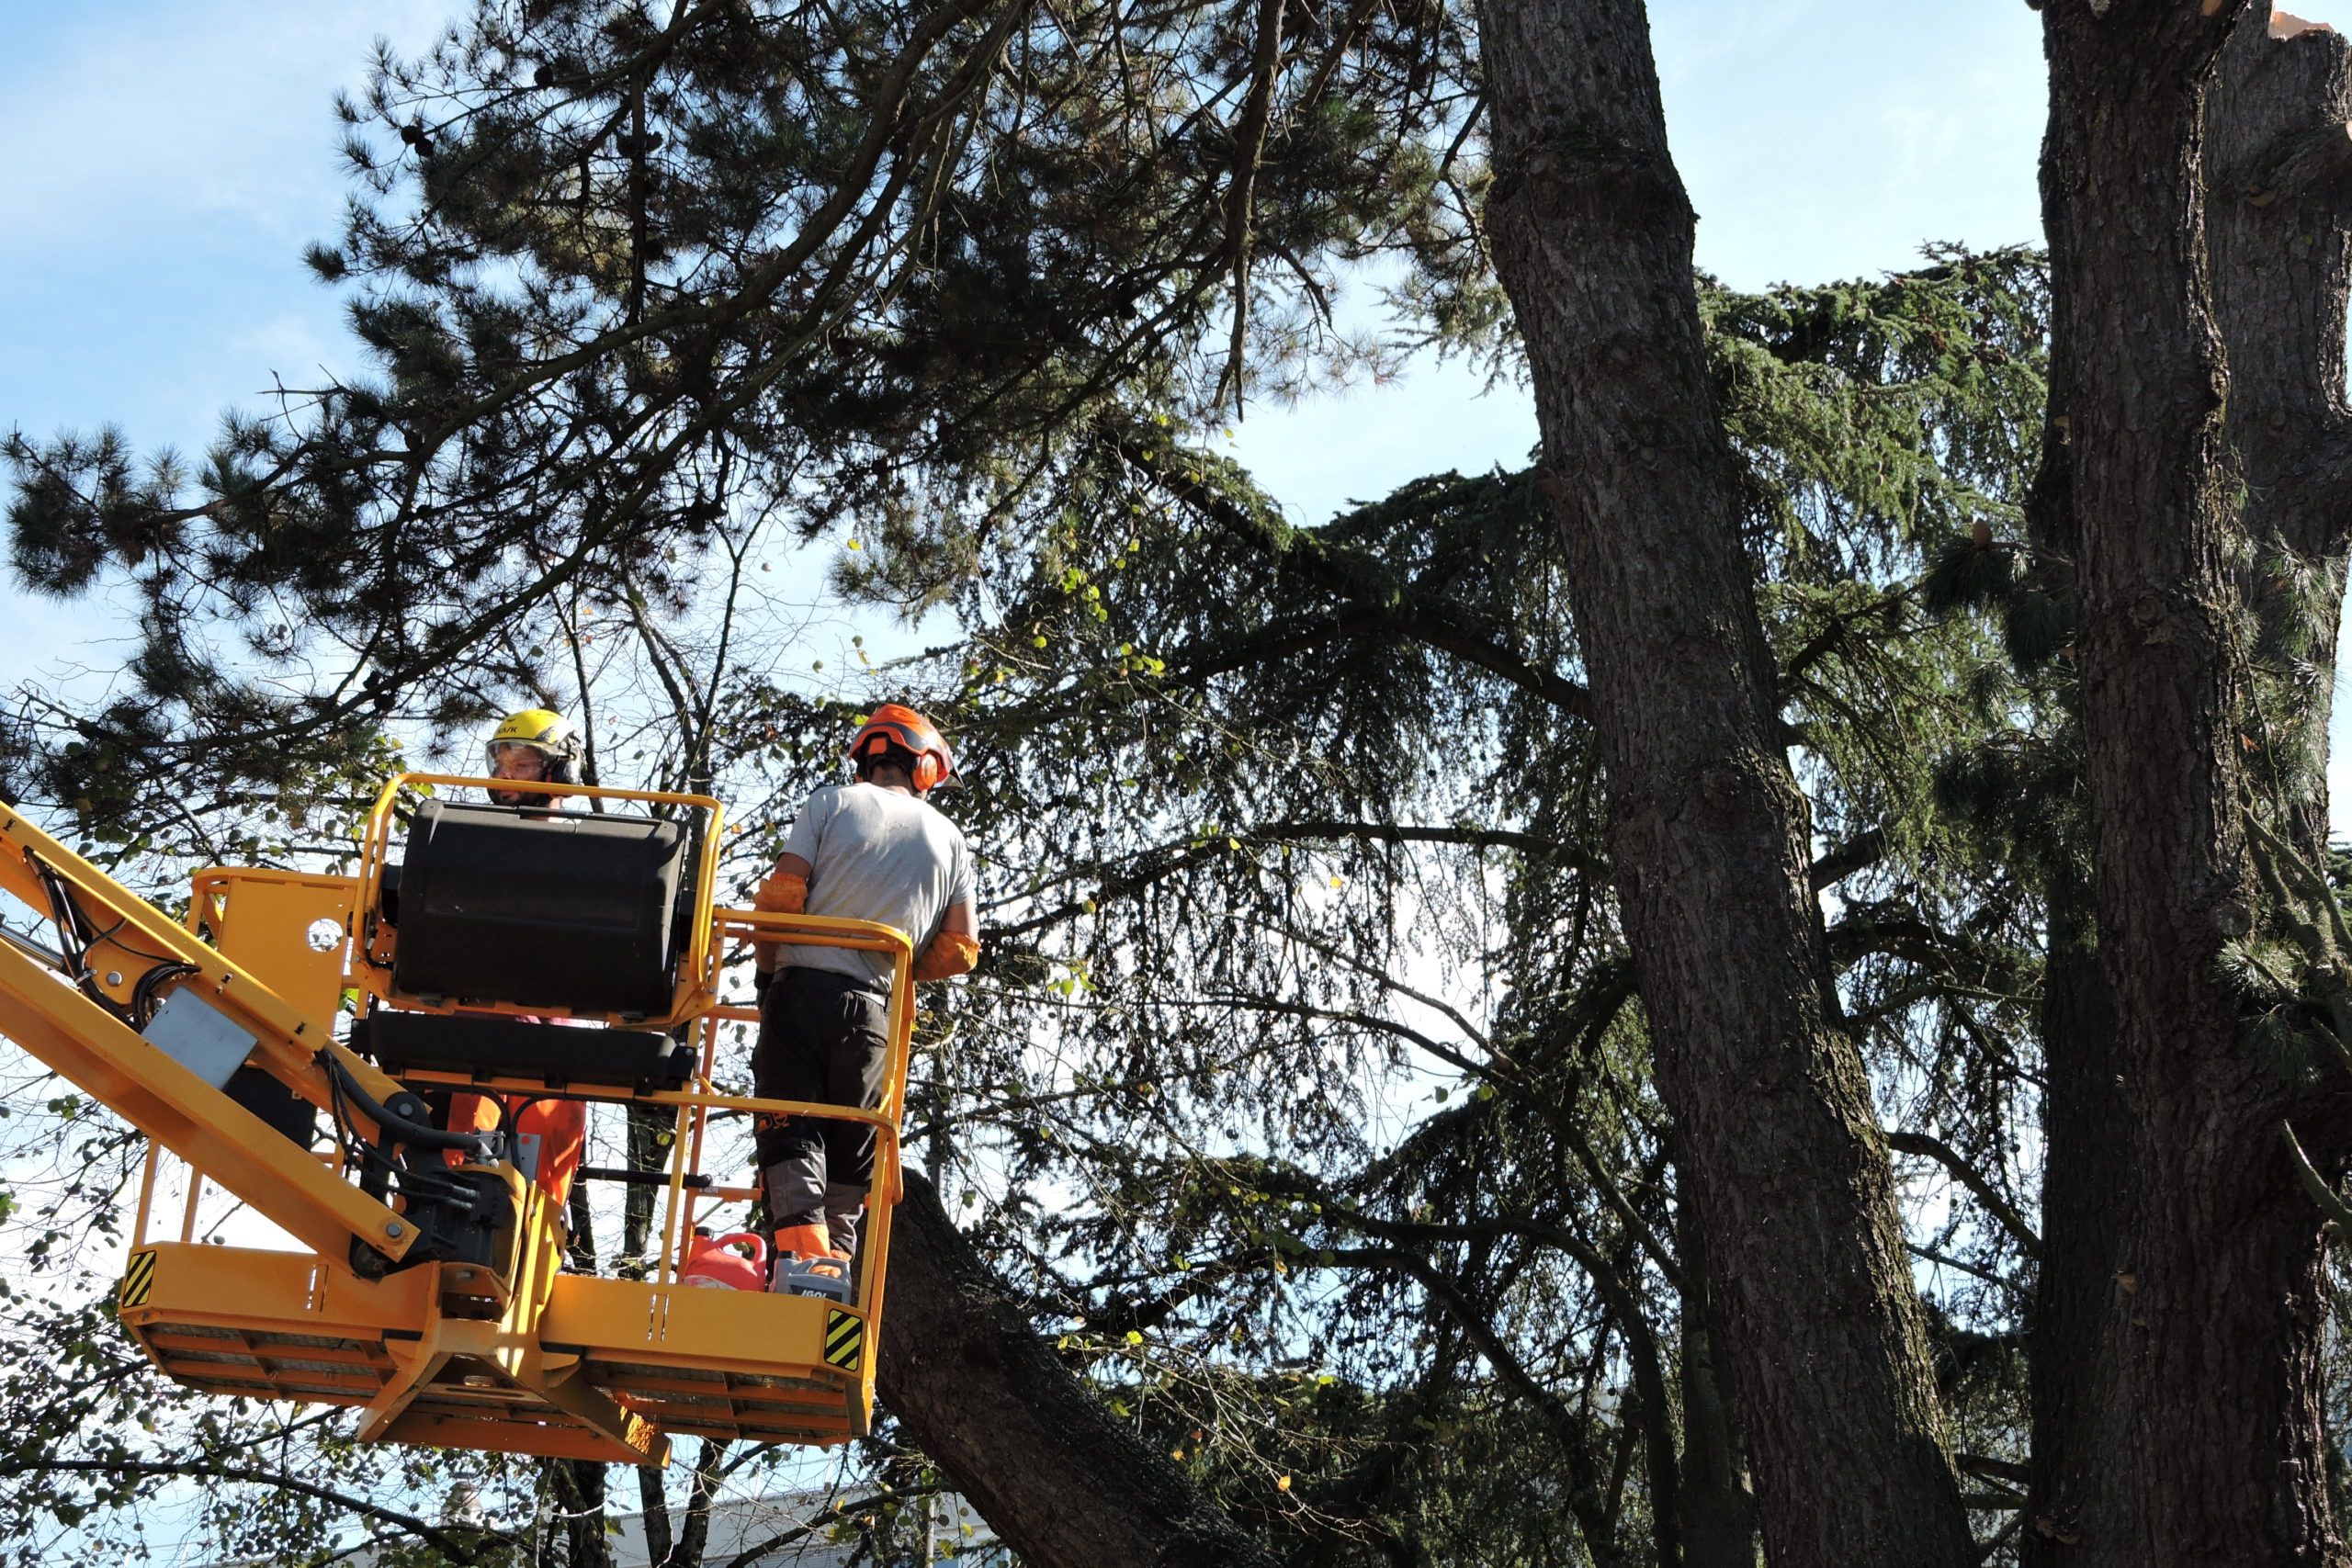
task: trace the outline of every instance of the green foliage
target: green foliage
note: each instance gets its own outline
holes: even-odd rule
[[[1647,1037],[1613,910],[1600,794],[1555,536],[1527,474],[1430,477],[1319,526],[1297,526],[1175,416],[1112,403],[1058,429],[1048,462],[971,508],[857,522],[839,589],[945,618],[950,641],[812,691],[796,623],[765,615],[749,584],[775,532],[732,516],[679,535],[673,573],[706,582],[683,614],[656,594],[603,606],[587,594],[451,653],[445,689],[488,694],[542,646],[610,777],[710,784],[734,800],[729,876],[748,885],[855,716],[884,695],[916,700],[950,729],[967,786],[947,802],[984,856],[988,954],[975,980],[926,998],[910,1138],[1070,1361],[1234,1512],[1311,1562],[1628,1562],[1646,1550],[1667,1483],[1641,1436],[1709,1418],[1684,1357],[1706,1342],[1706,1303],[1690,1293],[1667,1121],[1648,1086]],[[1922,582],[1978,521],[2015,511],[2038,397],[2032,258],[1951,255],[1917,276],[1752,299],[1709,291],[1722,393],[1748,468],[1760,595],[1825,842],[1864,845],[1836,890],[1831,949],[1886,1103],[2011,1188],[2014,1131],[2029,1119],[2037,905],[1929,768],[1939,752],[2028,765],[1980,678],[1998,645],[1970,617],[1924,613]],[[2016,1320],[2014,1290],[1968,1275],[1944,1296],[1962,1425],[1996,1450],[2020,1420],[2015,1378],[1975,1371]],[[2018,1277],[2014,1242],[1958,1202],[1925,1243],[1998,1280]],[[328,1514],[259,1487],[224,1503],[287,1540],[322,1540]],[[1950,349],[1950,322],[2019,321],[2016,366]],[[438,1484],[369,1451],[324,1449],[319,1464],[400,1489]],[[527,1465],[493,1473],[514,1519],[551,1483]],[[59,1492],[91,1522],[124,1518],[130,1490]],[[899,1551],[903,1517],[876,1513],[854,1528]],[[158,1428],[176,1436],[203,1416],[181,1401]],[[254,1441],[251,1416],[222,1422],[223,1442]]]
[[[1248,7],[860,0],[844,6],[483,2],[421,59],[378,58],[365,94],[341,106],[356,200],[339,241],[311,249],[312,270],[346,289],[367,377],[282,391],[262,417],[234,416],[193,477],[164,457],[141,470],[119,435],[6,443],[18,481],[9,527],[19,574],[51,593],[122,581],[141,604],[144,642],[120,705],[69,717],[28,704],[0,736],[0,784],[71,806],[53,775],[67,740],[109,742],[152,790],[210,796],[338,768],[390,720],[458,728],[571,673],[531,627],[627,607],[675,616],[695,594],[701,559],[729,528],[772,516],[804,538],[842,523],[959,571],[972,538],[998,530],[1102,411],[1151,404],[1190,413],[1247,392],[1281,395],[1363,359],[1329,321],[1338,267],[1378,253],[1476,253],[1458,179],[1430,151],[1465,129],[1466,19],[1430,2],[1321,16],[1261,40]],[[1277,46],[1268,96],[1257,97],[1257,55]]]
[[[1137,419],[1091,427],[1025,525],[969,546],[985,593],[868,543],[849,585],[903,602],[953,606],[971,628],[961,644],[888,671],[889,689],[933,700],[971,766],[953,809],[990,857],[989,953],[978,982],[942,1004],[928,1124],[914,1134],[975,1188],[982,1239],[1038,1300],[1064,1350],[1243,1515],[1273,1520],[1318,1562],[1406,1549],[1464,1562],[1557,1549],[1564,1505],[1592,1561],[1634,1551],[1652,1522],[1622,1402],[1681,1399],[1674,1348],[1685,1326],[1669,1154],[1611,902],[1599,797],[1554,536],[1526,475],[1432,477],[1318,527],[1298,526],[1173,422]],[[1985,519],[2020,516],[2041,412],[2039,261],[1950,254],[1920,276],[1758,299],[1710,296],[1727,412],[1749,457],[1762,599],[1825,838],[1879,836],[1883,857],[1840,887],[1831,943],[1886,1099],[2008,1187],[2023,1177],[2011,1141],[2032,1116],[2041,906],[1978,823],[1957,822],[1933,767],[1942,755],[2029,762],[1980,681],[2001,649],[1979,624],[1919,604],[1937,556]],[[2013,1239],[1959,1203],[1928,1243],[1982,1269],[1951,1292],[1955,1395],[1987,1450],[2014,1452],[2022,1416],[2014,1346],[2020,1258]],[[817,710],[756,688],[747,705],[786,738]],[[1546,1417],[1492,1358],[1500,1352],[1565,1409]],[[1957,320],[1975,333],[1963,353],[1934,335]]]
[[[124,581],[147,609],[125,700],[94,716],[25,698],[0,734],[0,784],[145,856],[323,857],[401,734],[447,743],[518,694],[571,708],[603,778],[718,788],[734,802],[729,881],[751,882],[858,711],[889,695],[943,718],[969,786],[948,803],[983,853],[989,953],[975,981],[927,997],[910,1138],[1080,1371],[1228,1506],[1305,1562],[1625,1562],[1672,1524],[1675,1443],[1703,1425],[1708,1310],[1678,1226],[1679,1180],[1613,901],[1600,790],[1555,536],[1528,473],[1431,476],[1320,525],[1300,526],[1198,435],[1226,400],[1293,391],[1362,362],[1321,312],[1343,265],[1394,254],[1416,264],[1395,295],[1441,341],[1510,370],[1511,344],[1470,222],[1481,180],[1462,14],[1419,5],[1288,15],[1270,103],[1250,103],[1258,39],[1248,9],[833,6],[484,6],[421,61],[383,60],[346,118],[363,201],[312,268],[346,289],[371,373],[232,423],[195,480],[136,469],[120,442],[12,446],[17,565],[60,592]],[[2063,554],[2019,533],[2040,438],[2046,288],[2039,257],[1950,250],[1896,277],[1748,295],[1702,286],[1717,394],[1741,464],[1761,605],[1823,849],[1847,857],[1828,906],[1841,993],[1891,1115],[1955,1148],[2013,1201],[2034,1075],[2030,1016],[2049,881],[2076,846],[2066,752]],[[28,1339],[19,1394],[101,1468],[27,1470],[26,1517],[53,1500],[115,1540],[154,1479],[119,1467],[191,1442],[333,1473],[380,1501],[479,1476],[522,1518],[560,1488],[549,1471],[348,1450],[336,1422],[198,1409],[121,1362],[122,1396],[158,1402],[157,1437],[38,1386],[54,1367]],[[2024,1263],[2013,1237],[1957,1201],[1922,1243],[1969,1266],[1939,1323],[1965,1430],[1998,1448],[2022,1422],[2008,1353]],[[836,594],[926,619],[934,649],[814,683],[807,629],[758,588],[763,556],[837,540]],[[269,1484],[222,1491],[220,1537],[310,1551],[342,1515]],[[903,1518],[876,1505],[865,1540],[900,1552]]]

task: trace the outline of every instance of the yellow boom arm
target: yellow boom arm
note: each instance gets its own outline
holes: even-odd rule
[[[141,1035],[84,989],[16,944],[0,945],[0,1032],[319,1253],[345,1266],[355,1239],[395,1262],[406,1254],[414,1235],[393,1209],[362,1192]],[[5,804],[0,802],[0,886],[40,911],[66,901],[104,935],[87,955],[85,986],[120,1005],[133,997],[141,978],[164,965],[183,966],[176,980],[254,1038],[254,1061],[316,1107],[330,1108],[332,1093],[322,1056],[330,1054],[355,1083],[380,1103],[400,1092],[401,1086],[331,1040],[330,1020],[305,1016],[269,987]]]

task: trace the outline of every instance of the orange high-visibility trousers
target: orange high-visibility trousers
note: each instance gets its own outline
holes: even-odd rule
[[[449,1121],[451,1130],[488,1132],[503,1127],[515,1138],[537,1136],[539,1145],[536,1183],[559,1208],[565,1203],[584,1152],[586,1105],[581,1101],[458,1092],[452,1096]],[[446,1151],[445,1162],[451,1165],[462,1163],[460,1151]]]

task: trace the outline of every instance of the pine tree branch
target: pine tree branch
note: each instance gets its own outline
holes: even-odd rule
[[[820,1529],[831,1529],[836,1524],[859,1521],[906,1498],[929,1495],[944,1490],[935,1485],[901,1488],[847,1503],[837,1503],[827,1518],[790,1529],[745,1548],[728,1560],[721,1568],[753,1568],[771,1560],[784,1548],[807,1540]]]
[[[1319,104],[1373,14],[1381,6],[1383,0],[1356,0],[1306,87],[1289,112],[1290,121]]]
[[[797,334],[773,346],[766,359],[726,397],[703,402],[657,449],[630,458],[637,480],[582,527],[571,548],[526,582],[469,613],[415,648],[392,649],[379,626],[340,682],[281,723],[244,726],[238,737],[243,746],[304,736],[380,704],[380,696],[437,669],[449,649],[490,639],[498,625],[526,614],[580,579],[598,552],[644,513],[684,452],[736,416],[789,367],[801,349],[842,319],[839,299],[856,298],[844,285],[876,238],[910,175],[902,158],[877,192],[870,188],[883,160],[903,133],[920,143],[952,118],[986,72],[974,68],[992,59],[1023,6],[1015,0],[918,117],[907,118],[917,71],[953,29],[987,10],[995,0],[954,0],[923,16],[875,85],[866,135],[831,194],[786,246],[722,296],[648,316],[597,336],[571,353],[531,363],[488,393],[437,414],[404,449],[336,453],[308,440],[273,471],[266,485],[294,472],[319,482],[389,461],[401,469],[379,526],[388,570],[400,558],[392,541],[423,505],[420,490],[441,448],[466,428],[507,412],[516,400],[650,337],[732,327],[762,307],[869,197],[869,209],[815,289]],[[683,390],[648,399],[614,439],[611,455],[681,404]],[[213,742],[206,735],[185,740],[107,733],[149,752],[199,752]],[[435,511],[457,504],[445,497]]]
[[[1885,1136],[1890,1151],[1934,1159],[1975,1197],[1981,1205],[2007,1230],[2027,1257],[2038,1259],[2041,1251],[2041,1239],[2018,1211],[1960,1152],[1943,1141],[1928,1134],[1889,1131]]]
[[[2352,1208],[2315,1169],[2306,1156],[2291,1126],[2282,1121],[2280,1130],[2298,1179],[2329,1222],[2335,1224],[2342,1235],[2352,1238]]]
[[[1257,41],[1250,90],[1237,133],[1237,156],[1229,190],[1227,215],[1227,267],[1232,281],[1233,303],[1227,360],[1220,378],[1218,398],[1230,385],[1237,411],[1242,403],[1244,359],[1250,309],[1250,266],[1257,172],[1263,154],[1282,51],[1282,29],[1286,0],[1260,0],[1257,16]]]
[[[1779,675],[1779,701],[1785,705],[1806,671],[1838,648],[1854,626],[1906,601],[1920,586],[1914,581],[1851,610],[1833,615],[1827,624],[1793,655]]]
[[[1364,1213],[1323,1192],[1317,1184],[1315,1199],[1329,1215],[1336,1215],[1351,1227],[1385,1240],[1433,1243],[1469,1242],[1508,1235],[1537,1241],[1566,1253],[1589,1273],[1608,1269],[1597,1251],[1572,1231],[1552,1222],[1516,1216],[1459,1224],[1390,1220]],[[1678,1293],[1688,1293],[1695,1287],[1669,1253],[1662,1256],[1653,1238],[1642,1249]],[[1609,1270],[1612,1286],[1623,1292],[1629,1303],[1636,1300],[1633,1286],[1613,1270]]]
[[[1906,1243],[1906,1249],[1916,1257],[1938,1265],[1953,1269],[2020,1297],[2027,1294],[2017,1283],[1995,1272],[1930,1247]]]
[[[1345,606],[1335,612],[1277,621],[1235,642],[1209,648],[1186,660],[1182,655],[1167,662],[1170,677],[1195,682],[1318,648],[1339,639],[1362,636],[1381,629],[1380,617],[1372,612],[1354,606]]]
[[[1495,1064],[1483,1064],[1424,1033],[1400,1022],[1358,1010],[1329,1010],[1305,1003],[1283,1002],[1267,998],[1209,996],[1204,1000],[1253,1011],[1349,1024],[1395,1036],[1417,1046],[1470,1077],[1524,1094],[1531,1089],[1524,1078],[1510,1071],[1497,1071]]]
[[[335,1506],[365,1517],[394,1525],[458,1562],[472,1563],[483,1561],[484,1544],[469,1546],[451,1534],[414,1516],[275,1472],[189,1461],[173,1462],[51,1460],[37,1461],[0,1461],[0,1478],[59,1472],[89,1473],[243,1482],[272,1487]],[[521,1538],[486,1528],[481,1531],[486,1544],[519,1548],[526,1544]]]
[[[1125,438],[1111,436],[1116,451],[1171,497],[1339,599],[1373,626],[1450,654],[1544,700],[1571,717],[1590,719],[1589,694],[1585,687],[1535,664],[1495,638],[1490,630],[1464,623],[1451,607],[1429,604],[1386,584],[1377,568],[1342,557],[1274,518],[1263,516],[1208,483],[1203,468],[1180,467],[1187,454],[1170,453],[1147,440]]]
[[[1642,1425],[1650,1448],[1645,1462],[1650,1473],[1653,1506],[1662,1526],[1661,1562],[1670,1566],[1679,1558],[1671,1542],[1677,1537],[1679,1477],[1660,1346],[1643,1309],[1640,1292],[1600,1251],[1566,1227],[1542,1222],[1502,1222],[1510,1232],[1549,1245],[1566,1254],[1586,1274],[1625,1335],[1636,1393],[1645,1413]],[[1392,1240],[1414,1233],[1432,1240],[1476,1239],[1474,1233],[1447,1237],[1448,1229],[1469,1233],[1484,1230],[1481,1226],[1451,1227],[1381,1222],[1348,1209],[1326,1205],[1351,1224]],[[1688,1286],[1671,1269],[1668,1278],[1679,1292]],[[1429,1277],[1416,1273],[1427,1288]]]
[[[1820,893],[1849,876],[1876,864],[1884,857],[1886,844],[1883,831],[1874,827],[1831,849],[1813,863],[1809,872],[1809,884],[1814,892]]]
[[[1484,848],[1510,848],[1532,855],[1559,856],[1585,869],[1605,872],[1607,867],[1583,852],[1579,846],[1523,832],[1491,829],[1405,825],[1389,823],[1304,819],[1272,822],[1253,830],[1251,837],[1276,842],[1300,839],[1352,839],[1391,843],[1436,843]]]
[[[1329,1249],[1323,1256],[1331,1266],[1375,1268],[1402,1272],[1416,1280],[1432,1302],[1441,1307],[1506,1384],[1526,1400],[1551,1431],[1574,1481],[1568,1503],[1595,1562],[1613,1562],[1619,1558],[1582,1428],[1568,1405],[1529,1371],[1495,1328],[1457,1287],[1424,1258],[1400,1247]]]
[[[1984,1479],[2006,1483],[2020,1488],[2030,1486],[2031,1473],[2028,1466],[1990,1457],[1962,1451],[1954,1456],[1955,1466],[1964,1472]]]
[[[1177,1287],[1140,1303],[1110,1296],[1100,1310],[1088,1310],[1083,1298],[1098,1291],[1107,1292],[1118,1287],[1115,1281],[1098,1280],[1089,1284],[1079,1296],[1064,1294],[1053,1299],[1052,1307],[1067,1315],[1082,1316],[1089,1330],[1108,1336],[1154,1329],[1168,1320],[1176,1311],[1237,1276],[1272,1262],[1279,1254],[1272,1247],[1250,1249],[1192,1264]],[[1048,1310],[1046,1303],[1036,1303],[1034,1315]]]
[[[732,325],[759,307],[814,256],[854,211],[899,131],[919,69],[953,29],[985,11],[995,0],[951,0],[926,11],[879,77],[865,107],[865,133],[825,201],[797,229],[792,242],[751,273],[723,299],[684,304],[624,325],[570,353],[533,363],[487,395],[452,411],[419,446],[434,451],[458,431],[498,413],[525,393],[595,364],[618,350],[651,338]],[[996,50],[985,47],[980,52],[992,59]]]

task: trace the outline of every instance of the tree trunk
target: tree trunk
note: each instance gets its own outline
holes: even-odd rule
[[[1268,1568],[1272,1560],[1199,1492],[1163,1453],[1154,1450],[1058,1361],[954,1225],[925,1177],[910,1169],[892,1225],[889,1289],[877,1385],[880,1397],[911,1439],[937,1462],[1004,1542],[1031,1568]]]
[[[1490,239],[1530,358],[1544,454],[1544,486],[1563,531],[1574,609],[1607,771],[1611,852],[1623,914],[1651,1022],[1659,1086],[1688,1152],[1721,1330],[1730,1350],[1766,1549],[1774,1564],[1973,1565],[1974,1554],[1951,1466],[1882,1137],[1858,1052],[1840,1027],[1807,865],[1807,814],[1780,742],[1773,669],[1753,600],[1732,456],[1711,393],[1691,271],[1692,214],[1669,157],[1643,11],[1620,0],[1487,0],[1481,28],[1496,145]]]
[[[563,1514],[569,1568],[611,1568],[610,1546],[606,1528],[606,1466],[599,1461],[559,1460],[550,1461],[548,1472],[553,1496]]]
[[[2041,1018],[2046,1072],[2042,1113],[2045,1149],[2041,1220],[2041,1247],[2029,1346],[2032,1482],[2020,1541],[2021,1562],[2035,1568],[2070,1563],[2079,1531],[2081,1480],[2098,1466],[2098,1414],[2087,1403],[2091,1390],[2081,1373],[2086,1349],[2098,1341],[2098,1325],[2114,1291],[2116,1228],[2111,1206],[2123,1185],[2126,1145],[2122,1096],[2113,1060],[2113,1021],[2089,928],[2088,899],[2063,885],[2047,890],[2049,934]]]
[[[2345,392],[2347,280],[2352,280],[2352,231],[2343,217],[2352,207],[2352,48],[2340,34],[2320,28],[2279,38],[2258,9],[2233,32],[2206,117],[2207,251],[2230,385],[2225,430],[2244,485],[2243,523],[2256,549],[2249,595],[2266,624],[2307,615],[2315,645],[2298,651],[2312,673],[2301,686],[2296,735],[2282,739],[2309,759],[2310,768],[2290,813],[2291,836],[2300,850],[2318,860],[2328,840],[2325,741],[2331,715],[2346,525],[2352,523],[2352,417]],[[2316,603],[2287,604],[2298,574],[2272,567],[2281,558],[2331,567],[2313,582]]]
[[[1737,1417],[1718,1333],[1713,1328],[1706,1293],[1705,1250],[1696,1233],[1695,1218],[1687,1203],[1677,1206],[1677,1244],[1682,1265],[1692,1284],[1681,1301],[1679,1390],[1684,1446],[1681,1469],[1682,1557],[1684,1568],[1755,1568],[1757,1558],[1755,1503],[1746,1480]]]
[[[2241,3],[2053,0],[2043,10],[2052,91],[2041,182],[2053,273],[2053,379],[2062,389],[2082,609],[2077,657],[2095,859],[2099,962],[2110,1004],[2120,1188],[2105,1202],[2112,1273],[2049,1329],[2082,1337],[2043,1353],[2066,1382],[2047,1391],[2077,1416],[2037,1468],[2028,1523],[2036,1558],[2089,1567],[2173,1563],[2318,1564],[2334,1559],[2317,1402],[2319,1215],[2295,1181],[2277,1129],[2290,1107],[2290,1080],[2249,1045],[2218,964],[2222,945],[2255,918],[2240,812],[2246,671],[2238,643],[2224,358],[2208,280],[2202,163],[2205,95]]]

